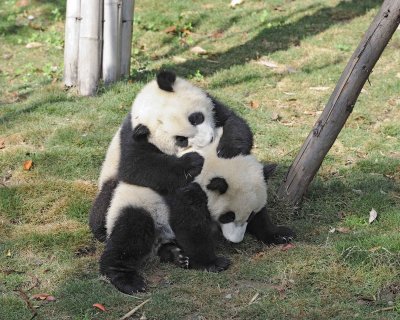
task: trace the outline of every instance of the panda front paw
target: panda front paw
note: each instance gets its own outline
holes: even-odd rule
[[[181,157],[181,158],[183,162],[183,166],[185,169],[185,176],[187,181],[190,182],[201,172],[204,162],[204,158],[199,154],[195,152],[190,152]]]
[[[210,272],[214,272],[216,273],[221,272],[228,269],[231,263],[229,259],[224,257],[217,257],[213,264],[210,265],[206,267],[206,270]]]
[[[285,244],[289,243],[293,241],[295,237],[295,235],[294,231],[287,227],[283,226],[278,226],[276,232],[270,237],[269,238],[267,242],[269,244]]]
[[[146,291],[146,285],[144,279],[137,273],[134,271],[130,272],[109,271],[105,275],[116,288],[120,291],[126,294],[133,295],[133,294]]]

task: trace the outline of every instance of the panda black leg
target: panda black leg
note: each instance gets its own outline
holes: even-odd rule
[[[106,243],[106,247],[100,259],[100,272],[109,278],[110,282],[120,291],[127,294],[131,294],[145,291],[146,286],[143,277],[138,273],[138,269],[143,259],[151,252],[155,239],[155,232],[154,223],[149,213],[142,209],[128,208],[124,208],[115,224],[111,234]]]
[[[197,183],[192,183],[179,190],[179,199],[175,199],[170,218],[170,223],[176,237],[176,241],[178,245],[189,258],[189,268],[200,269],[215,272],[219,272],[225,270],[229,267],[230,263],[229,259],[222,257],[217,257],[215,253],[215,245],[212,233],[210,216],[207,207],[207,200],[205,194]]]
[[[158,254],[160,258],[161,262],[169,262],[174,264],[180,267],[185,269],[189,268],[189,257],[185,256],[181,248],[175,243],[166,243],[161,246],[158,251]]]
[[[264,208],[259,212],[254,217],[249,223],[246,231],[256,237],[257,239],[262,241],[267,244],[282,244],[287,243],[292,241],[296,234],[288,227],[284,226],[276,226],[271,220],[265,208]]]

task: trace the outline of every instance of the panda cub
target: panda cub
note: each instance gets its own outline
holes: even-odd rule
[[[118,182],[107,213],[106,221],[107,239],[104,251],[100,259],[100,272],[109,278],[110,282],[120,291],[129,294],[145,291],[145,282],[139,271],[140,265],[145,258],[156,250],[163,260],[174,262],[183,268],[194,268],[217,272],[227,269],[230,263],[227,258],[216,256],[212,234],[210,214],[207,207],[207,196],[197,183],[190,183],[186,186],[177,189],[174,193],[163,196],[149,188],[129,184],[125,182]],[[181,254],[182,249],[186,255]]]
[[[156,79],[147,84],[139,93],[134,100],[131,110],[113,138],[108,149],[103,163],[99,180],[99,192],[90,211],[89,224],[94,236],[101,241],[105,241],[106,237],[105,222],[108,208],[116,187],[120,181],[133,185],[147,187],[163,195],[174,192],[179,188],[191,182],[200,173],[204,160],[202,156],[195,152],[186,153],[183,157],[177,157],[178,153],[189,147],[196,151],[210,144],[214,140],[216,128],[224,127],[224,135],[220,138],[217,148],[219,157],[230,158],[240,154],[249,154],[253,143],[252,133],[246,122],[232,111],[207,94],[207,93],[171,72],[163,71],[158,74]]]
[[[267,197],[267,181],[277,165],[263,165],[252,155],[241,155],[228,159],[218,157],[218,147],[219,140],[223,135],[223,129],[219,128],[214,142],[198,152],[205,158],[201,173],[193,180],[200,185],[206,194],[208,206],[212,219],[220,225],[224,237],[228,240],[235,243],[242,241],[246,231],[267,244],[275,244],[286,243],[294,237],[294,233],[290,228],[273,224],[266,211]]]

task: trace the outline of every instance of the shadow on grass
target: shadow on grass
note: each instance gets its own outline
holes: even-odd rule
[[[330,27],[336,24],[348,22],[355,18],[363,15],[370,10],[379,6],[382,2],[378,0],[354,0],[350,1],[341,1],[336,7],[322,8],[313,14],[305,16],[295,22],[264,28],[257,36],[245,43],[230,49],[223,53],[214,55],[212,58],[219,63],[211,63],[204,59],[200,58],[183,63],[176,66],[176,71],[182,76],[186,77],[192,74],[194,70],[199,70],[203,76],[209,76],[222,69],[228,69],[233,66],[245,64],[248,60],[255,59],[260,55],[270,54],[276,51],[282,50],[286,50],[294,46],[298,46],[302,40],[320,33],[326,30]]]

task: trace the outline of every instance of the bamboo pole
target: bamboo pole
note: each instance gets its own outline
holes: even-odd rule
[[[78,82],[80,94],[85,96],[89,95],[93,95],[96,93],[98,82],[100,78],[101,65],[102,29],[102,19],[103,13],[102,6],[103,0],[83,0],[81,3],[81,15],[82,17],[80,29],[78,68]]]
[[[79,37],[80,21],[81,19],[80,14],[81,0],[68,0],[66,7],[65,35],[64,56],[64,82],[65,86],[69,87],[77,85],[78,79],[78,63],[79,41]]]
[[[400,21],[400,0],[385,0],[379,12],[370,26],[360,44],[352,56],[338,82],[323,112],[298,153],[278,191],[278,197],[282,200],[292,205],[296,205],[301,201],[302,197],[319,168],[325,156],[333,144],[346,121],[352,111],[361,90],[384,49],[398,26]]]
[[[103,58],[102,62],[103,70],[103,79],[106,85],[119,79],[120,75],[121,40],[121,10],[122,4],[121,0],[104,0],[104,29],[103,36],[104,40],[103,47]]]
[[[129,77],[130,73],[131,50],[132,46],[133,16],[134,18],[134,0],[123,0],[122,5],[122,19],[121,42],[121,69],[120,71],[121,77]]]

